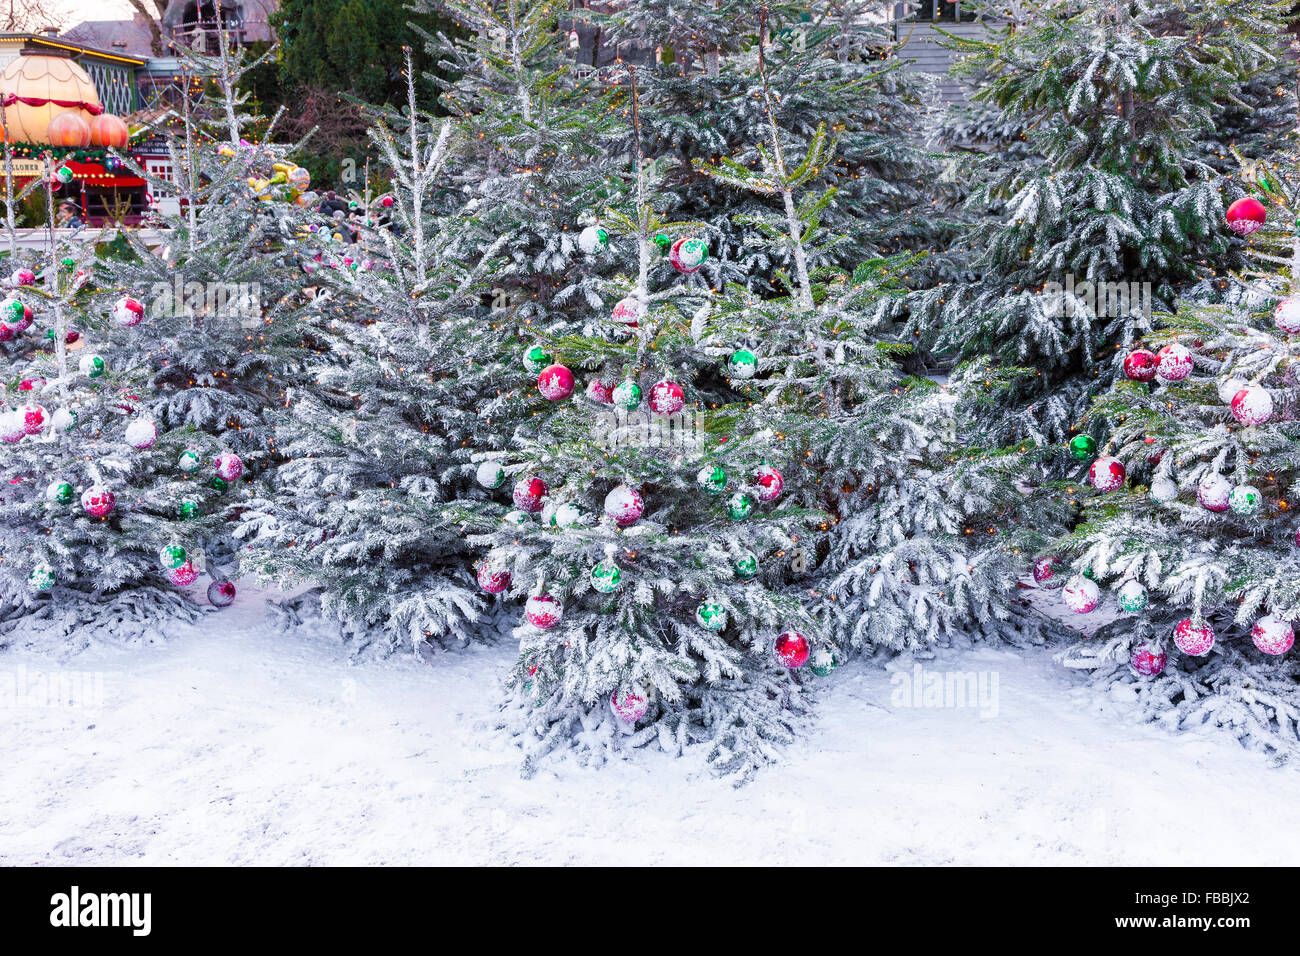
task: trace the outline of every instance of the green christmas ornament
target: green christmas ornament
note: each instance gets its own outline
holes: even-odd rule
[[[759,570],[759,562],[757,556],[751,552],[747,552],[737,558],[733,565],[733,569],[736,576],[744,580],[749,580],[756,576]]]
[[[67,165],[58,167],[55,173],[56,180],[61,184],[66,185],[71,183],[75,179],[75,174]]]
[[[514,509],[504,514],[502,521],[507,524],[518,527],[529,524],[530,520],[529,515],[521,510]]]
[[[179,567],[185,563],[188,557],[185,547],[175,544],[171,544],[161,549],[159,556],[159,561],[161,566],[166,569],[174,569]]]
[[[0,308],[9,319],[15,322],[21,321],[25,315],[25,307],[23,303],[17,299],[13,298],[7,298],[0,304]]]
[[[88,354],[83,356],[79,361],[79,369],[82,374],[93,379],[102,377],[106,369],[106,362],[102,357],[96,354]]]
[[[664,233],[656,233],[651,240],[655,247],[657,247],[661,254],[666,254],[669,250],[672,244],[671,237]]]
[[[186,474],[191,474],[199,470],[203,464],[197,452],[190,450],[185,450],[179,457],[177,466],[180,471]]]
[[[697,474],[696,479],[698,484],[711,494],[720,494],[724,492],[727,484],[727,476],[725,471],[721,466],[713,465],[702,468]]]
[[[1263,501],[1261,493],[1255,487],[1248,485],[1238,485],[1233,488],[1229,496],[1229,504],[1233,512],[1239,515],[1252,515],[1258,513],[1261,509]]]
[[[224,493],[229,489],[229,482],[218,476],[213,476],[210,482],[210,486],[216,491]]]
[[[757,373],[757,357],[753,352],[747,349],[741,348],[733,352],[728,362],[729,377],[740,379],[750,379]]]
[[[636,381],[629,379],[619,384],[613,391],[613,401],[615,405],[628,411],[636,410],[640,406],[642,399],[642,389]]]
[[[199,511],[199,506],[194,500],[186,499],[180,502],[178,506],[178,516],[183,519],[188,519],[196,517]]]
[[[76,260],[72,257],[66,257],[61,260],[62,266],[67,269],[73,269],[76,265]]]
[[[1077,460],[1085,460],[1095,457],[1097,446],[1096,439],[1089,435],[1081,434],[1071,439],[1069,443],[1069,450],[1072,457]]]
[[[1148,596],[1147,589],[1139,582],[1135,580],[1129,580],[1122,585],[1117,594],[1117,601],[1123,610],[1130,613],[1138,613],[1145,609],[1148,603]]]
[[[69,504],[76,500],[77,496],[74,488],[70,483],[63,481],[54,481],[46,488],[46,498],[51,501],[57,502],[63,504]]]
[[[594,565],[589,576],[593,587],[598,592],[604,594],[611,594],[621,586],[621,570],[612,562],[607,560]]]
[[[750,516],[755,506],[755,500],[749,495],[739,491],[729,499],[727,505],[729,516],[734,520],[742,520]]]
[[[539,345],[534,345],[525,350],[523,357],[524,366],[527,372],[534,375],[540,374],[545,368],[552,364],[552,355],[546,349]]]
[[[832,646],[820,645],[813,652],[809,661],[810,667],[815,676],[825,677],[838,667],[840,662],[837,650]]]
[[[56,577],[51,565],[43,563],[33,568],[29,576],[29,587],[35,592],[44,592],[53,588],[56,582]]]
[[[697,623],[707,630],[715,632],[722,630],[727,626],[728,616],[725,608],[721,604],[705,602],[698,607],[695,615]]]

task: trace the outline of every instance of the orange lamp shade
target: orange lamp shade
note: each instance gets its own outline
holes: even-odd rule
[[[93,83],[83,67],[65,57],[26,53],[12,60],[0,74],[0,93],[4,107],[4,116],[10,141],[42,144],[83,146],[90,145],[88,118],[103,113],[103,107]],[[73,141],[55,143],[50,134],[51,124],[60,116],[72,114],[84,129],[85,142],[78,141],[82,131],[74,120],[62,130],[63,137]]]
[[[101,147],[125,148],[129,141],[129,131],[125,122],[120,118],[114,115],[105,113],[94,117],[90,120],[91,145]]]
[[[84,147],[91,144],[91,127],[78,112],[68,111],[54,116],[47,127],[48,141],[52,146],[67,147]]]

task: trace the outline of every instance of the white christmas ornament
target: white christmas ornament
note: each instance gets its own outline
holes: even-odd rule
[[[1077,574],[1066,586],[1063,592],[1064,603],[1068,608],[1076,613],[1090,613],[1098,607],[1101,598],[1099,586],[1089,579]]]
[[[1167,477],[1158,477],[1153,480],[1150,487],[1150,491],[1152,498],[1159,502],[1164,503],[1172,502],[1178,498],[1179,490],[1176,482]]]
[[[1232,491],[1232,484],[1225,478],[1215,472],[1204,477],[1198,485],[1197,494],[1199,503],[1206,509],[1216,513],[1227,511],[1229,507],[1229,501]]]
[[[1233,488],[1229,496],[1229,506],[1234,513],[1241,515],[1252,515],[1257,513],[1261,510],[1263,499],[1258,489],[1252,486],[1243,484]]]
[[[1234,377],[1219,382],[1218,389],[1218,393],[1220,400],[1226,404],[1230,403],[1235,395],[1251,383],[1243,379]]]
[[[626,485],[619,485],[608,494],[604,503],[604,510],[621,528],[635,523],[642,515],[644,511],[644,502],[638,491]]]
[[[506,477],[504,469],[497,460],[484,460],[478,467],[476,473],[476,480],[483,488],[494,489],[501,487]]]
[[[1272,398],[1267,390],[1258,386],[1248,386],[1238,391],[1231,400],[1231,410],[1235,419],[1244,426],[1253,426],[1265,423],[1272,417],[1274,407]]]
[[[154,422],[148,419],[136,419],[127,426],[125,433],[125,439],[128,445],[138,450],[148,449],[155,444],[157,437],[157,431]]]
[[[1293,296],[1283,299],[1277,306],[1274,315],[1274,321],[1279,330],[1289,334],[1300,332],[1300,297]]]
[[[1252,641],[1261,652],[1272,655],[1279,655],[1287,652],[1294,644],[1294,631],[1290,623],[1272,615],[1268,615],[1259,619],[1252,628]]]
[[[578,238],[578,245],[583,253],[590,255],[605,251],[608,243],[608,236],[605,230],[597,226],[588,226],[581,231]]]

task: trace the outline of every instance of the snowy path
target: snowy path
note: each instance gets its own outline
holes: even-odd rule
[[[28,652],[0,654],[0,677],[30,689],[37,668],[104,672],[102,705],[72,709],[11,704],[0,711],[0,863],[9,864],[735,863],[1192,864],[1294,863],[1300,825],[1293,806],[1299,778],[1220,737],[1172,736],[1091,710],[1049,652],[948,651],[925,668],[997,673],[997,714],[982,718],[976,708],[908,708],[891,703],[890,673],[865,665],[843,669],[820,711],[819,734],[740,791],[707,776],[694,759],[676,760],[650,750],[596,771],[570,765],[527,782],[516,776],[517,754],[475,727],[493,711],[498,677],[510,660],[509,646],[459,652],[427,664],[407,657],[349,666],[338,648],[305,635],[283,637],[260,626],[261,606],[246,602],[223,615],[221,631],[182,634],[166,647],[88,652],[56,663]],[[1185,825],[1208,822],[1190,843]]]

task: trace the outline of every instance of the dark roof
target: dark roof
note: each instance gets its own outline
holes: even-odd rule
[[[92,20],[83,22],[66,30],[60,35],[60,39],[126,56],[151,57],[151,34],[147,23],[134,20]]]

